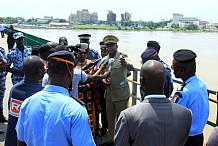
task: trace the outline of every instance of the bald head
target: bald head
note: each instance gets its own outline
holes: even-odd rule
[[[45,70],[45,66],[44,68],[45,64],[44,61],[40,57],[33,55],[29,56],[23,61],[23,66],[24,78],[27,79],[34,80],[38,81],[38,80],[42,79],[43,75],[44,77]]]
[[[144,91],[146,95],[153,94],[163,94],[164,92],[164,84],[166,79],[166,75],[164,65],[159,62],[155,60],[149,60],[142,65],[140,74],[141,78],[140,80],[142,88]]]

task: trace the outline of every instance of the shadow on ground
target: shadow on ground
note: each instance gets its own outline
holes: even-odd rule
[[[7,123],[0,123],[0,130],[3,130],[5,132],[2,134],[0,134],[0,142],[6,141],[5,140],[6,131],[7,127]]]

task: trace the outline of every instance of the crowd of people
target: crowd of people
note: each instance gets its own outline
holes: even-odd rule
[[[22,146],[26,145],[31,146],[42,145],[46,146],[55,145],[94,146],[96,137],[106,136],[106,139],[99,146],[145,146],[149,145],[154,146],[164,145],[169,146],[203,146],[204,140],[203,131],[208,119],[210,111],[207,88],[204,82],[197,77],[196,72],[196,53],[188,49],[180,49],[173,53],[172,67],[170,67],[160,58],[159,53],[161,47],[157,41],[148,41],[146,49],[141,55],[140,87],[141,101],[139,104],[129,107],[130,92],[128,78],[134,68],[123,53],[119,52],[118,45],[119,39],[113,35],[107,35],[99,41],[100,54],[94,49],[90,48],[90,34],[82,34],[78,35],[79,41],[78,45],[70,46],[66,37],[63,36],[59,38],[59,43],[49,42],[36,48],[36,51],[24,45],[24,35],[20,32],[15,33],[12,25],[8,37],[8,54],[2,47],[0,50],[0,122],[8,122],[5,142],[5,146],[17,145]],[[10,91],[8,103],[8,109],[9,115],[7,120],[3,114],[3,101],[5,89],[6,74],[10,72],[13,85]],[[210,137],[207,143],[208,146],[216,146],[218,142],[217,128],[215,128]],[[183,84],[180,89],[173,89],[172,70],[175,77],[183,80]],[[172,95],[173,90],[177,91]]]

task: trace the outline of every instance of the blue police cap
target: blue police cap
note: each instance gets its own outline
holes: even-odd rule
[[[198,56],[191,50],[187,49],[179,49],[181,50],[177,50],[173,55],[173,57],[176,61],[185,63],[194,62],[196,57]]]
[[[150,49],[146,49],[141,55],[142,60],[143,59],[147,59],[151,57],[155,54],[157,54],[156,50],[152,48],[148,48]]]
[[[23,37],[24,39],[24,37],[23,33],[19,32],[16,33],[15,34],[14,32],[13,37],[15,40],[21,37]]]

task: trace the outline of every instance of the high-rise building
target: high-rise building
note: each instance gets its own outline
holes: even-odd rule
[[[111,23],[116,22],[116,14],[112,12],[114,11],[110,10],[109,10],[107,14],[107,22]]]
[[[173,13],[173,16],[172,21],[174,22],[178,22],[182,17],[183,19],[183,14]]]
[[[69,19],[69,23],[72,24],[77,24],[78,20],[77,21],[77,16],[78,15],[74,14],[71,13],[68,19]]]
[[[125,14],[121,14],[121,21],[131,20],[131,14],[127,12],[123,13]]]
[[[76,14],[70,14],[69,18],[69,22],[72,24],[85,24],[96,23],[98,20],[98,13],[96,12],[94,12],[91,14],[90,15],[88,9],[83,9],[80,11],[79,9]]]
[[[98,20],[98,13],[96,12],[92,12],[94,13],[90,14],[90,23],[96,23]]]

